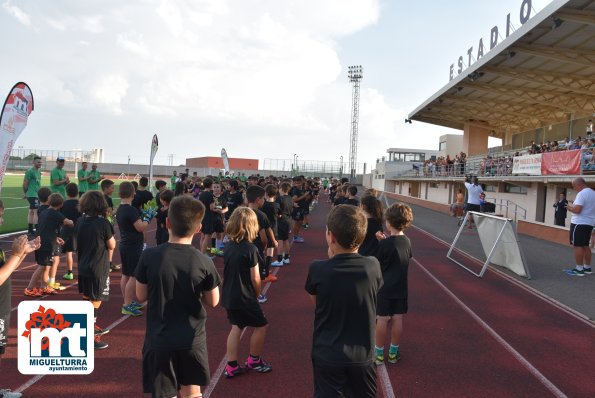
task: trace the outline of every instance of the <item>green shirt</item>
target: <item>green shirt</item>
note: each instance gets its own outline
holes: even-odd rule
[[[171,184],[172,190],[174,189],[177,181],[178,180],[178,176],[176,175],[172,175],[171,180]]]
[[[56,167],[51,171],[50,180],[50,189],[52,193],[60,193],[65,199],[66,195],[65,188],[66,184],[62,184],[57,186],[53,182],[63,180],[66,178],[66,170]]]
[[[28,180],[29,182],[28,188],[26,192],[26,197],[37,197],[37,192],[41,186],[41,171],[33,166],[25,173],[24,180]]]
[[[82,180],[82,179],[87,177],[88,176],[88,172],[84,169],[80,169],[77,174],[78,180],[78,188],[79,192],[83,193],[87,191],[89,189],[89,185],[88,180]]]
[[[94,171],[92,170],[88,172],[89,179],[88,186],[89,190],[99,190],[99,188],[100,172],[96,170]],[[91,180],[96,180],[96,182],[92,183]]]

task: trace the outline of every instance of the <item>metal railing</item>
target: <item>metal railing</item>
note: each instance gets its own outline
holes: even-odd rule
[[[487,198],[485,200],[495,204],[496,208],[498,208],[503,217],[507,218],[512,218],[516,223],[519,218],[519,214],[521,219],[526,220],[527,210],[521,206],[512,201],[508,199],[498,198]],[[513,214],[513,217],[510,217],[509,214]]]

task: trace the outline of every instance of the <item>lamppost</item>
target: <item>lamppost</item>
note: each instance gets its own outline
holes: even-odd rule
[[[296,176],[298,172],[299,174],[298,158],[299,157],[296,153],[295,157],[296,171]]]
[[[343,157],[341,154],[340,159],[340,179],[342,178],[343,170]]]
[[[296,164],[296,160],[297,154],[294,153],[293,157],[292,168],[292,176],[295,176],[295,171],[297,166]]]
[[[127,179],[129,179],[130,173],[130,155],[128,155],[128,168]]]
[[[363,76],[363,69],[361,65],[348,66],[348,75],[349,81],[353,84],[352,99],[352,112],[351,123],[350,146],[349,158],[350,180],[352,183],[355,179],[357,163],[358,126],[359,122],[359,102],[360,82]]]

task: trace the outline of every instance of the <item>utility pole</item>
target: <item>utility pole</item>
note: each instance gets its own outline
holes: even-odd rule
[[[359,100],[360,82],[363,76],[363,69],[361,65],[348,66],[348,75],[349,81],[353,84],[352,97],[352,112],[349,159],[350,177],[351,183],[355,180],[357,164],[358,125],[359,121]]]

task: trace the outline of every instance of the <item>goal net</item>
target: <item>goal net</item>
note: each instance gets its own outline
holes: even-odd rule
[[[447,254],[447,258],[478,277],[482,277],[486,271],[489,264],[497,265],[507,269],[519,275],[530,279],[530,274],[514,227],[513,220],[493,215],[471,211],[466,213],[464,222],[461,225],[455,237]],[[456,250],[456,245],[463,232],[471,220],[476,228],[486,259],[479,273],[474,271],[452,257],[453,250]]]

